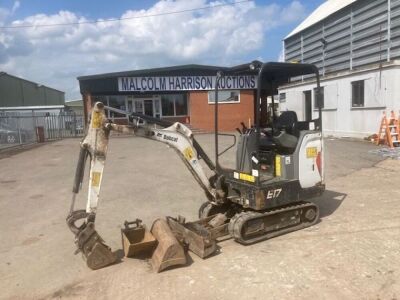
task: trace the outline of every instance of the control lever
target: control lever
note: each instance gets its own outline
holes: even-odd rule
[[[243,122],[239,123],[242,125],[242,131],[245,132],[248,130],[248,129],[244,123]]]

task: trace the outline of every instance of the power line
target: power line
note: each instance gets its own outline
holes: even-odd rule
[[[136,16],[121,18],[117,18],[102,20],[88,21],[76,22],[66,23],[48,24],[26,25],[4,26],[0,26],[0,29],[14,29],[29,28],[50,27],[65,26],[69,26],[85,24],[94,24],[98,23],[117,22],[134,19],[137,19],[153,17],[183,13],[209,9],[226,6],[230,6],[242,3],[253,1],[254,0],[243,0],[230,3],[220,4],[214,5],[210,5],[202,7],[189,9],[177,11],[166,12],[162,13],[145,15],[140,16]]]

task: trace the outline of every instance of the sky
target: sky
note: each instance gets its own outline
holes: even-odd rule
[[[228,66],[243,63],[257,59],[263,61],[277,61],[282,58],[282,39],[324,1],[322,0],[256,0],[252,1],[230,0],[161,0],[157,1],[129,0],[0,0],[0,66],[0,70],[32,81],[65,91],[67,101],[80,98],[78,76],[184,64],[198,64]],[[1,28],[11,26],[76,23],[107,20],[115,18],[131,18],[123,21],[90,23],[63,26],[16,28]],[[181,13],[165,14],[178,11],[186,11]],[[193,10],[193,9],[211,7],[206,9]]]

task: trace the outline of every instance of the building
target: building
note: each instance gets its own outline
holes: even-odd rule
[[[83,134],[83,117],[72,113],[64,106],[65,98],[64,92],[27,80],[2,72],[0,74],[0,149],[21,144],[33,143],[73,136],[74,137]]]
[[[63,106],[65,101],[64,92],[27,80],[8,74],[4,72],[0,72],[0,108],[3,109],[12,108],[54,106]]]
[[[85,115],[89,112],[94,102],[101,101],[108,106],[131,112],[138,112],[158,118],[185,123],[194,128],[211,131],[214,129],[214,107],[215,95],[214,91],[217,71],[226,69],[222,67],[198,65],[184,65],[172,67],[159,68],[79,77],[80,91],[83,96]],[[241,126],[240,123],[253,124],[255,102],[256,76],[252,74],[243,74],[236,76],[225,76],[220,83],[219,104],[219,129],[223,131],[232,131],[236,128]],[[115,119],[126,120],[125,116],[109,112],[109,117]]]
[[[378,131],[382,112],[393,110],[397,113],[400,108],[400,87],[398,83],[400,78],[400,0],[327,0],[319,7],[284,39],[284,56],[286,62],[294,62],[311,63],[317,65],[320,71],[323,96],[322,107],[324,133],[336,136],[364,137]],[[317,116],[317,106],[313,88],[316,84],[305,77],[293,79],[292,83],[280,89],[280,102],[281,110],[295,110],[300,120],[310,119]]]
[[[65,109],[71,111],[75,112],[78,115],[82,115],[82,117],[84,113],[83,104],[83,100],[81,99],[77,100],[73,100],[67,101],[65,103]]]

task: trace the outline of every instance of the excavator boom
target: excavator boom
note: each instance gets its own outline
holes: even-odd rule
[[[122,113],[126,112],[104,106],[101,102],[97,102],[94,106],[87,133],[80,145],[81,147],[73,188],[73,195],[70,212],[67,218],[67,224],[75,236],[75,244],[85,259],[89,268],[96,269],[106,266],[115,262],[116,258],[95,229],[95,222],[103,174],[107,153],[109,137],[111,130],[127,133],[161,142],[171,146],[178,154],[196,180],[203,189],[210,202],[218,202],[215,189],[211,185],[199,161],[199,156],[207,160],[209,167],[214,167],[204,152],[194,139],[191,130],[182,124],[177,122],[165,128],[159,127],[170,125],[158,119],[134,116],[132,120],[133,125],[119,125],[111,122],[106,118],[105,109]],[[89,182],[88,197],[85,210],[74,210],[75,199],[82,185],[87,157],[90,158]],[[154,234],[160,238],[157,250],[157,264],[156,269],[161,269],[160,265],[166,265],[159,257],[163,257],[162,249],[171,249],[171,238],[168,239],[168,246],[162,246],[162,233]],[[160,228],[159,232],[168,232],[170,228],[165,228],[165,223],[158,222],[161,224],[154,224],[152,228]],[[83,223],[79,226],[75,225],[79,221]]]

